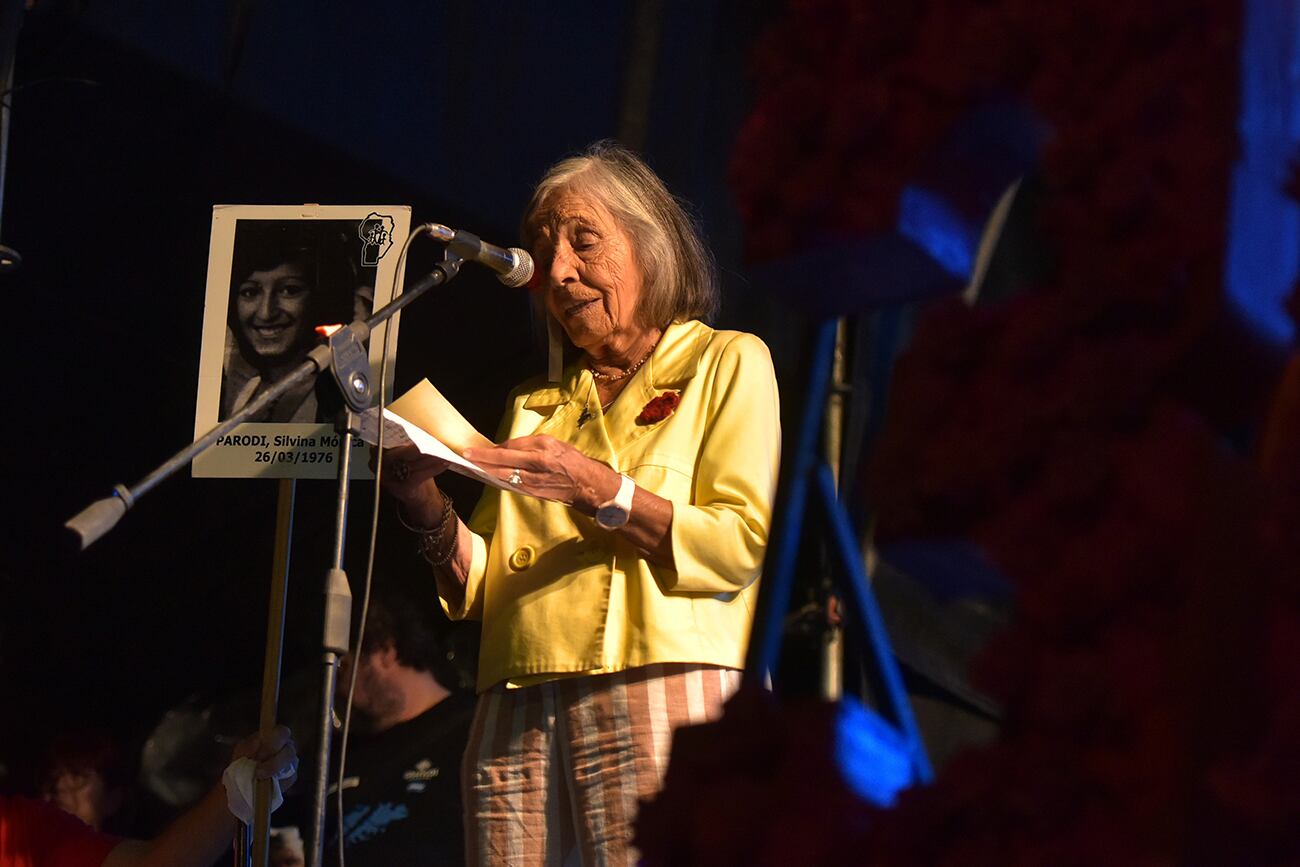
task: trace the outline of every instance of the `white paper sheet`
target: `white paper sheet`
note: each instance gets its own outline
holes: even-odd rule
[[[500,489],[522,494],[524,493],[507,482],[489,473],[462,457],[437,438],[420,427],[396,414],[390,408],[385,408],[384,448],[413,444],[423,454],[436,457],[448,462],[454,471]],[[378,445],[377,408],[371,408],[361,415],[360,437],[371,445]]]

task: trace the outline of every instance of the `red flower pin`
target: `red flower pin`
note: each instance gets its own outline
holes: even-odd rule
[[[643,425],[656,423],[663,420],[673,413],[680,403],[681,399],[680,392],[666,392],[655,397],[648,402],[635,420],[637,424]]]

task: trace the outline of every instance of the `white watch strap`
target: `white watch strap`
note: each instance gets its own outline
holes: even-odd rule
[[[595,518],[598,525],[606,529],[616,529],[625,525],[629,519],[636,486],[633,480],[626,475],[621,475],[620,487],[612,500],[607,501],[598,507]]]
[[[636,486],[634,481],[625,474],[621,476],[621,481],[619,489],[611,504],[621,507],[626,512],[630,514],[631,510]]]

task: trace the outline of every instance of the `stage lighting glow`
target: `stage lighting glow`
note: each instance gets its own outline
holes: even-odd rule
[[[967,280],[970,276],[979,239],[978,229],[972,227],[938,194],[919,186],[908,186],[901,194],[899,204],[898,232],[924,249],[945,271],[956,277]]]
[[[860,797],[879,807],[893,806],[899,792],[913,783],[913,766],[910,749],[901,734],[878,715],[866,709],[854,699],[846,697],[840,701],[835,723],[835,754],[836,762],[848,786]]]
[[[1300,206],[1281,189],[1300,150],[1300,89],[1295,86],[1300,65],[1300,10],[1293,4],[1247,0],[1242,40],[1240,70],[1239,156],[1231,181],[1227,246],[1224,268],[1227,294],[1234,307],[1261,336],[1280,345],[1295,339],[1295,325],[1284,310],[1284,302],[1300,274]]]

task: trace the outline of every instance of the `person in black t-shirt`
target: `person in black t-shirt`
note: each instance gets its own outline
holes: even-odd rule
[[[428,621],[428,610],[392,596],[371,600],[362,653],[345,657],[339,680],[340,714],[350,681],[352,664],[357,666],[351,735],[347,746],[343,784],[343,825],[344,853],[347,867],[406,865],[464,865],[464,839],[460,775],[461,761],[475,708],[474,694],[460,691],[454,669],[446,665],[446,650]],[[335,770],[330,777],[324,852],[326,864],[337,863],[339,825],[335,810],[338,776]]]

